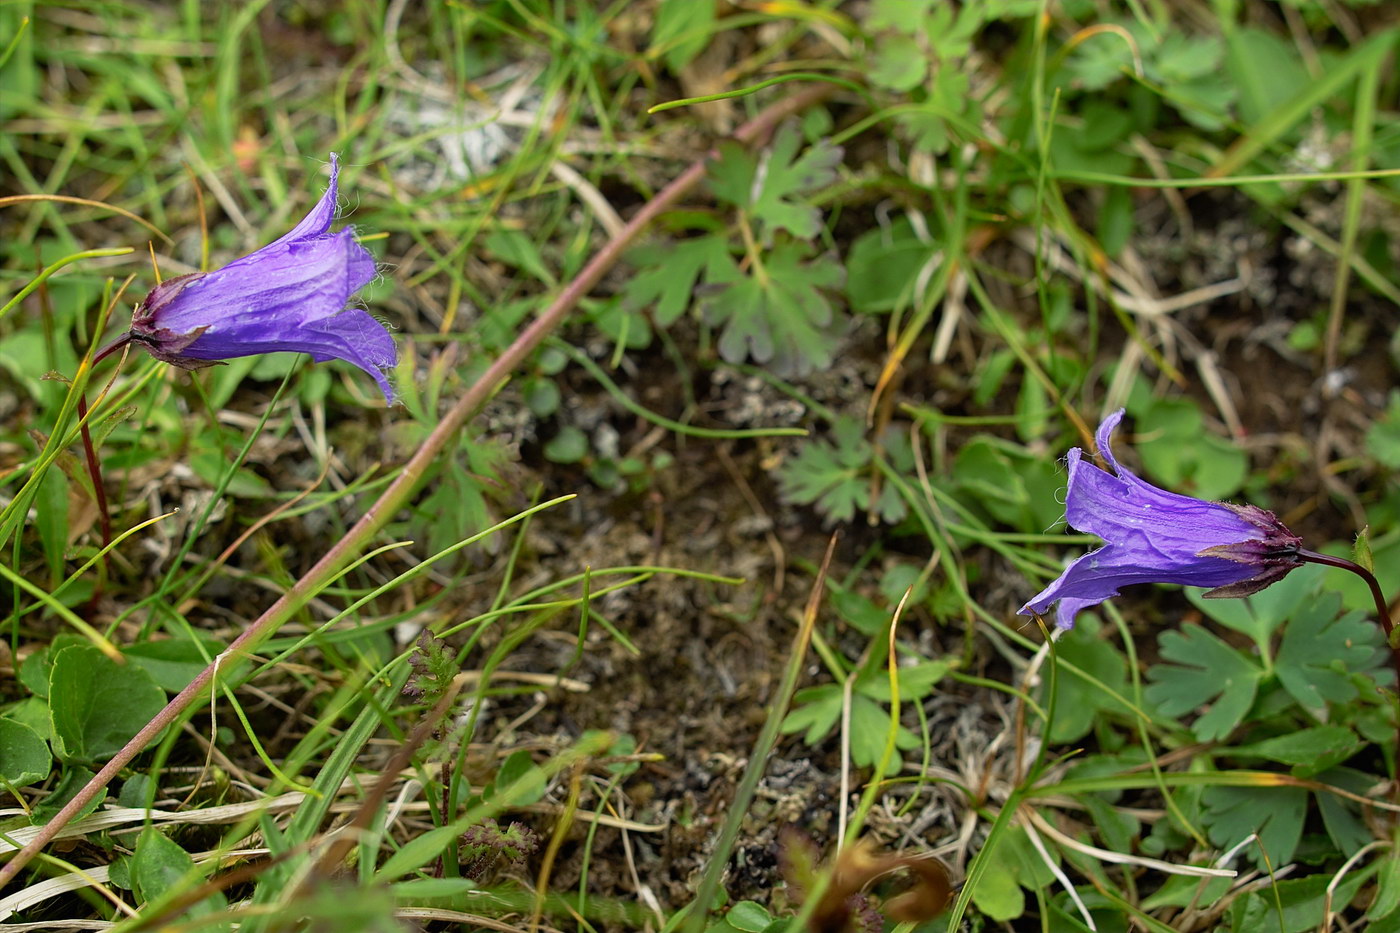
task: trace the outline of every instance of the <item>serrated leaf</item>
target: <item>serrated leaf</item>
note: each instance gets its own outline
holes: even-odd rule
[[[1381,660],[1379,629],[1358,610],[1338,616],[1341,609],[1341,597],[1334,593],[1325,593],[1318,596],[1294,613],[1286,626],[1275,663],[1279,679],[1286,690],[1304,707],[1314,711],[1324,709],[1327,703],[1346,703],[1356,698],[1359,693],[1350,675],[1372,671]]]
[[[840,263],[833,256],[807,263],[808,249],[798,242],[781,243],[762,258],[763,267],[747,274],[728,256],[725,267],[710,283],[720,287],[704,299],[703,308],[708,323],[723,326],[717,349],[727,362],[740,363],[750,358],[781,375],[798,375],[831,365],[839,338],[838,327],[842,324],[824,290],[837,288],[845,278]]]
[[[983,3],[966,3],[954,14],[952,5],[947,3],[936,6],[927,17],[925,31],[931,43],[935,57],[943,61],[965,58],[971,51],[973,39],[983,24]]]
[[[1311,776],[1347,759],[1365,744],[1351,729],[1332,724],[1304,729],[1235,748],[1233,753],[1242,757],[1259,757],[1291,766],[1305,766],[1305,773],[1299,772],[1299,776]]]
[[[870,81],[877,86],[900,92],[907,92],[918,86],[928,73],[928,56],[915,38],[907,35],[897,34],[881,40],[876,47],[868,76]]]
[[[897,674],[901,703],[921,699],[930,694],[935,686],[953,669],[955,663],[949,659],[920,662],[912,665],[897,667]],[[883,665],[860,679],[855,689],[861,694],[883,703],[889,703],[892,698],[889,682],[888,670]]]
[[[1228,925],[1220,928],[1241,933],[1305,933],[1326,928],[1324,920],[1329,908],[1336,910],[1338,906],[1351,903],[1360,887],[1367,879],[1367,873],[1352,872],[1335,876],[1325,873],[1298,879],[1275,880],[1264,889],[1250,891],[1233,902],[1227,915]],[[1383,933],[1379,924],[1360,927],[1372,933]]]
[[[1177,663],[1153,665],[1147,673],[1151,682],[1144,695],[1167,716],[1181,715],[1205,705],[1207,709],[1193,724],[1192,731],[1201,742],[1223,739],[1242,721],[1252,705],[1263,671],[1256,663],[1198,625],[1188,625],[1179,630],[1167,630],[1159,638],[1160,655],[1165,659]]]
[[[850,702],[850,751],[852,762],[861,768],[875,765],[884,756],[890,725],[890,713],[888,708],[860,693],[853,693]],[[898,725],[895,735],[895,748],[905,750],[918,747],[919,739],[905,727]],[[899,766],[897,760],[891,764],[896,770]]]
[[[793,699],[793,707],[786,716],[780,728],[786,734],[806,730],[803,740],[806,745],[815,745],[828,735],[840,719],[843,701],[841,687],[831,684],[798,690]]]
[[[1251,834],[1259,835],[1258,844],[1246,847],[1247,856],[1262,870],[1269,864],[1276,868],[1292,860],[1301,837],[1308,806],[1308,792],[1301,788],[1249,786],[1244,787],[1212,786],[1206,788],[1202,795],[1203,810],[1202,815],[1211,842],[1223,850],[1233,847]]]
[[[838,419],[833,428],[832,441],[814,440],[804,444],[797,455],[778,470],[779,491],[785,500],[801,504],[812,504],[832,521],[843,522],[853,518],[857,509],[869,504],[869,481],[866,474],[871,462],[872,450],[860,424],[855,418],[847,416]]]
[[[1329,791],[1319,790],[1313,793],[1328,834],[1340,852],[1348,858],[1373,840],[1374,836],[1367,823],[1361,818],[1357,804]],[[1374,776],[1352,768],[1335,767],[1307,776],[1313,776],[1323,784],[1363,796],[1376,784]]]
[[[1155,70],[1154,77],[1166,84],[1182,83],[1217,73],[1223,60],[1224,46],[1221,38],[1210,36],[1191,36],[1178,32],[1169,32],[1163,38],[1152,59]]]
[[[759,225],[763,246],[771,246],[776,231],[785,230],[800,239],[811,240],[821,231],[821,213],[816,207],[801,200],[803,196],[832,182],[842,154],[841,149],[822,139],[799,154],[803,140],[796,123],[790,120],[780,127],[771,145],[756,157],[735,143],[721,145],[719,157],[710,164],[710,184],[717,197],[749,213]]]
[[[1322,568],[1317,565],[1307,565],[1291,572],[1283,579],[1248,597],[1240,599],[1223,599],[1206,597],[1201,589],[1189,588],[1184,591],[1188,601],[1209,618],[1222,625],[1247,635],[1263,650],[1280,627],[1298,607],[1308,600],[1312,591],[1318,587],[1322,576]]]
[[[621,310],[632,314],[649,307],[658,326],[667,326],[675,322],[690,307],[695,289],[703,270],[720,268],[729,258],[728,239],[718,235],[705,235],[668,244],[650,244],[633,250],[628,256],[629,262],[639,270],[628,281],[622,292]]]
[[[871,0],[864,22],[865,27],[872,32],[887,29],[903,33],[915,33],[920,27],[922,17],[937,0]]]

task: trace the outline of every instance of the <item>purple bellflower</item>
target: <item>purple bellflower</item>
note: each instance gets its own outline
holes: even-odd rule
[[[215,271],[183,275],[158,284],[135,309],[128,338],[160,360],[187,369],[197,369],[228,359],[272,352],[305,352],[318,362],[341,358],[374,377],[389,403],[395,397],[387,375],[398,359],[395,343],[383,325],[363,309],[346,307],[353,294],[372,280],[377,272],[373,256],[356,242],[350,229],[329,233],[337,202],[338,157],[332,152],[329,187],[308,215],[288,233],[266,246]]]
[[[1114,597],[1125,584],[1159,582],[1211,588],[1207,597],[1244,597],[1274,583],[1303,562],[1298,552],[1301,542],[1270,512],[1253,506],[1207,501],[1169,492],[1151,485],[1118,464],[1111,451],[1111,436],[1124,415],[1121,409],[1105,418],[1096,435],[1098,449],[1114,473],[1110,474],[1083,460],[1080,448],[1068,452],[1069,476],[1065,516],[1070,527],[1102,537],[1106,545],[1074,560],[1061,575],[1018,611],[1024,615],[1044,613],[1056,602],[1056,627],[1071,629],[1076,612]]]

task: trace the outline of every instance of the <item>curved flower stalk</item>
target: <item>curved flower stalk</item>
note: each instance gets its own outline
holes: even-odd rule
[[[1100,536],[1106,545],[1073,561],[1062,574],[1018,611],[1024,615],[1044,613],[1056,602],[1056,627],[1071,629],[1076,612],[1116,596],[1123,585],[1158,582],[1211,588],[1207,597],[1237,597],[1249,595],[1277,581],[1304,562],[1300,538],[1290,532],[1271,512],[1253,506],[1207,501],[1158,489],[1121,466],[1112,455],[1111,436],[1125,414],[1121,409],[1106,418],[1096,432],[1097,445],[1112,474],[1084,461],[1081,449],[1070,450],[1066,518],[1072,528]]]
[[[341,358],[374,377],[390,404],[395,397],[387,375],[398,359],[394,341],[383,325],[363,309],[346,307],[352,296],[376,275],[374,257],[356,242],[350,229],[329,233],[337,202],[338,156],[332,152],[330,185],[310,213],[287,234],[258,250],[215,271],[184,275],[159,283],[135,309],[128,338],[162,361],[190,370],[228,359],[272,352],[305,352],[318,362]]]

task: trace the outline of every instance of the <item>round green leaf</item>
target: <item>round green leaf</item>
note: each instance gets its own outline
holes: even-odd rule
[[[53,763],[47,744],[39,733],[27,725],[7,718],[0,718],[0,780],[12,787],[21,787],[46,779]]]
[[[118,664],[91,644],[71,645],[56,654],[49,680],[50,707],[53,723],[54,752],[65,762],[93,763],[109,759],[166,705],[166,695],[147,672],[133,664]]]

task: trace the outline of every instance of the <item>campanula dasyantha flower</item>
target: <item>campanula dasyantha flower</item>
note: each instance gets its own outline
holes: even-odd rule
[[[135,309],[129,337],[158,359],[188,369],[212,365],[217,361],[271,352],[304,352],[318,362],[337,358],[357,366],[375,378],[389,402],[394,399],[387,373],[396,364],[396,347],[385,327],[363,309],[346,307],[352,296],[376,276],[375,261],[347,229],[329,233],[337,202],[338,158],[333,152],[329,187],[310,213],[288,233],[268,245],[213,272],[183,275],[158,284]]]
[[[1077,612],[1117,595],[1121,586],[1138,583],[1160,582],[1212,588],[1206,597],[1237,597],[1249,595],[1278,580],[1302,562],[1297,553],[1301,542],[1271,512],[1252,506],[1207,501],[1169,492],[1152,486],[1118,464],[1111,451],[1111,435],[1124,415],[1122,409],[1107,417],[1096,432],[1097,447],[1114,474],[1083,461],[1083,452],[1076,448],[1068,454],[1069,475],[1065,516],[1070,527],[1102,537],[1106,545],[1073,561],[1060,576],[1019,610],[1021,614],[1044,613],[1056,602],[1056,627],[1070,629]]]

